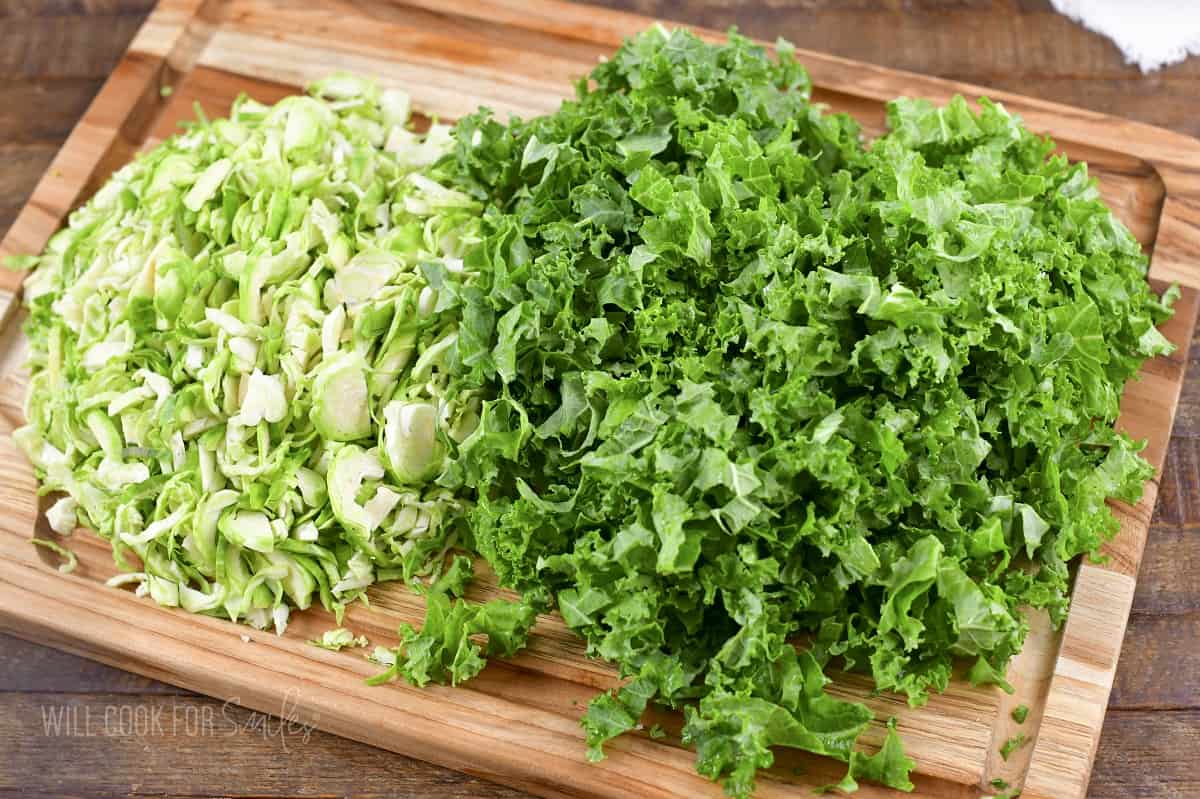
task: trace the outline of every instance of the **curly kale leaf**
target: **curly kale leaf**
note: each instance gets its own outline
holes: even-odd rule
[[[551,115],[501,124],[485,111],[461,121],[448,175],[487,204],[482,243],[465,260],[475,280],[461,289],[455,385],[485,397],[478,427],[458,448],[442,482],[475,493],[468,542],[510,587],[552,596],[568,625],[586,639],[589,653],[617,663],[628,683],[593,702],[583,721],[594,758],[606,740],[636,726],[648,702],[686,707],[685,738],[697,748],[699,770],[744,797],[778,744],[831,755],[850,762],[847,786],[860,777],[908,788],[908,768],[893,732],[881,754],[868,757],[852,747],[871,716],[865,707],[826,696],[823,668],[831,659],[918,703],[947,685],[955,658],[973,658],[972,680],[997,684],[1028,631],[1021,605],[1066,613],[1070,559],[1096,551],[1118,528],[1106,500],[1135,501],[1151,471],[1135,442],[1113,429],[1123,387],[1145,359],[1171,350],[1155,326],[1169,315],[1172,296],[1151,293],[1141,246],[1103,203],[1084,165],[1070,163],[997,104],[899,99],[888,106],[889,133],[865,147],[854,121],[809,103],[807,76],[783,46],[776,61],[740,35],[713,46],[684,32],[653,29],[629,41]],[[796,654],[799,635],[807,635],[812,649]]]

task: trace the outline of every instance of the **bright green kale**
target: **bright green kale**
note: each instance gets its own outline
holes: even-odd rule
[[[527,603],[498,599],[481,605],[450,597],[451,590],[439,583],[426,593],[426,616],[420,631],[406,623],[400,626],[400,645],[386,655],[390,668],[367,681],[378,685],[400,676],[415,685],[423,686],[431,682],[458,684],[476,676],[486,664],[486,657],[508,657],[525,647],[529,631],[536,620],[536,610]],[[474,639],[479,636],[487,636],[486,647]]]
[[[1012,754],[1027,744],[1028,740],[1024,733],[1018,733],[1018,734],[1006,740],[1002,745],[999,751],[1003,759],[1007,761]]]
[[[825,694],[823,668],[833,658],[918,703],[947,684],[955,658],[972,658],[974,682],[1000,684],[1027,631],[1021,604],[1064,616],[1071,558],[1096,551],[1118,528],[1105,499],[1136,500],[1151,472],[1134,441],[1112,430],[1123,386],[1145,359],[1172,348],[1154,326],[1168,316],[1171,299],[1150,293],[1141,246],[1103,203],[1083,164],[1071,164],[998,105],[897,100],[888,106],[889,133],[866,148],[853,121],[810,104],[808,78],[782,44],[776,62],[742,36],[711,46],[684,32],[653,29],[631,40],[577,86],[577,97],[549,116],[501,124],[484,111],[459,122],[452,182],[484,202],[483,242],[466,257],[469,280],[440,293],[462,316],[455,348],[456,389],[486,395],[476,430],[456,448],[440,483],[476,493],[468,540],[510,587],[552,599],[593,655],[617,662],[628,683],[595,699],[583,721],[594,758],[605,741],[636,726],[648,702],[685,707],[684,739],[696,747],[699,770],[739,797],[751,793],[756,770],[772,764],[771,746],[792,746],[848,760],[851,774],[906,788],[909,766],[893,741],[872,759],[853,749],[872,713]]]

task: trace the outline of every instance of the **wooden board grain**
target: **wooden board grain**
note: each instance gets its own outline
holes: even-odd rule
[[[618,741],[605,764],[586,766],[576,717],[594,690],[615,684],[612,668],[583,658],[581,647],[554,617],[542,619],[529,651],[460,689],[365,688],[359,679],[373,670],[355,652],[326,653],[303,643],[333,623],[321,612],[300,613],[284,638],[257,633],[245,644],[241,627],[164,610],[100,583],[116,571],[104,544],[80,535],[73,542],[83,566],[67,578],[52,571],[27,542],[37,523],[31,476],[6,434],[20,421],[20,342],[9,319],[0,396],[0,500],[9,511],[0,518],[0,625],[21,635],[276,714],[292,696],[297,717],[329,730],[482,775],[544,795],[625,796],[716,795],[719,790],[698,777],[672,735],[660,742],[634,736]],[[362,3],[243,0],[165,0],[156,10],[61,152],[2,245],[0,253],[36,251],[76,204],[137,149],[167,136],[195,103],[218,115],[241,90],[271,101],[334,69],[357,70],[408,90],[421,111],[453,119],[483,103],[499,111],[529,114],[553,109],[575,79],[626,36],[648,25],[646,18],[550,3],[491,0],[451,11],[431,0]],[[918,794],[933,797],[981,796],[994,777],[1025,786],[1025,795],[1057,799],[1084,795],[1128,612],[1157,485],[1136,508],[1118,508],[1124,526],[1104,565],[1082,564],[1067,627],[1058,634],[1037,616],[1028,646],[1013,666],[1014,697],[957,684],[923,709],[909,709],[894,697],[874,697],[862,677],[841,677],[834,691],[867,701],[882,718],[894,714],[919,766]],[[1151,279],[1184,284],[1178,316],[1163,330],[1182,350],[1152,363],[1126,392],[1121,425],[1150,442],[1147,455],[1161,469],[1200,295],[1200,201],[1200,147],[1190,139],[1146,126],[1030,99],[991,93],[1024,116],[1032,128],[1054,135],[1070,157],[1088,159],[1108,201],[1153,255]],[[883,100],[905,93],[945,99],[957,91],[977,97],[983,90],[813,53],[799,54],[813,73],[818,99],[862,118],[870,134],[881,129]],[[397,623],[421,619],[421,601],[401,587],[375,589],[370,610],[355,609],[348,623],[377,644],[394,644]],[[763,783],[762,796],[792,796],[837,778],[837,765],[788,753]],[[1018,729],[1007,712],[1019,702],[1035,708],[1022,730],[1034,741],[1006,762],[997,755],[1000,744]],[[18,287],[11,277],[0,276],[8,306]],[[678,732],[678,719],[662,716],[667,731]],[[867,787],[864,796],[891,796],[893,792]],[[168,100],[158,90],[166,84],[176,89]],[[485,575],[476,591],[492,592]]]

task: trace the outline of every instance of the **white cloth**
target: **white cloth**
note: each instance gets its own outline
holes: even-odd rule
[[[1088,28],[1113,40],[1128,62],[1135,64],[1145,73],[1181,61],[1193,54],[1200,54],[1200,0],[1052,0],[1055,9]]]

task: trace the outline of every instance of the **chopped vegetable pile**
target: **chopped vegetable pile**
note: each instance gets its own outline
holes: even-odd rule
[[[776,60],[736,33],[722,45],[656,27],[629,41],[552,115],[501,123],[485,110],[421,137],[407,130],[407,98],[340,76],[271,108],[240,99],[228,120],[202,122],[119,172],[49,245],[28,282],[34,375],[22,441],[48,490],[67,492],[51,514],[67,530],[78,517],[145,565],[131,578],[158,601],[264,625],[317,598],[337,611],[375,580],[432,573],[426,624],[371,657],[412,682],[459,682],[523,646],[537,611],[555,607],[594,655],[618,664],[625,683],[593,701],[583,719],[593,759],[607,740],[636,727],[648,702],[682,707],[698,770],[742,798],[780,745],[846,760],[845,791],[864,778],[911,790],[910,768],[893,725],[876,755],[855,748],[872,711],[825,693],[827,665],[862,671],[915,704],[947,686],[955,659],[967,659],[972,682],[1000,684],[1027,631],[1022,604],[1065,617],[1071,559],[1097,550],[1118,528],[1105,499],[1136,500],[1151,472],[1136,443],[1113,429],[1122,389],[1144,360],[1172,349],[1155,325],[1168,317],[1175,292],[1152,294],[1140,245],[1103,203],[1083,164],[1070,164],[998,105],[896,100],[888,106],[889,133],[867,146],[853,120],[810,104],[808,77],[782,42]],[[471,561],[439,557],[454,543],[482,557],[523,600],[472,605],[461,599]],[[354,640],[347,631],[318,644],[332,649]]]
[[[283,630],[291,607],[304,609],[315,599],[338,613],[378,577],[419,573],[453,542],[448,520],[462,505],[450,491],[427,483],[446,455],[438,434],[461,439],[471,430],[478,403],[469,392],[452,398],[445,393],[458,318],[445,314],[417,266],[437,261],[449,276],[462,271],[462,256],[478,239],[479,205],[425,174],[452,144],[449,128],[437,124],[422,136],[410,132],[408,95],[347,77],[333,77],[271,108],[242,97],[225,120],[200,121],[122,169],[51,240],[26,284],[32,371],[24,426],[17,435],[48,491],[66,492],[47,513],[54,529],[66,533],[80,521],[111,541],[118,563],[132,550],[143,566],[115,582],[134,582],[158,602]]]

